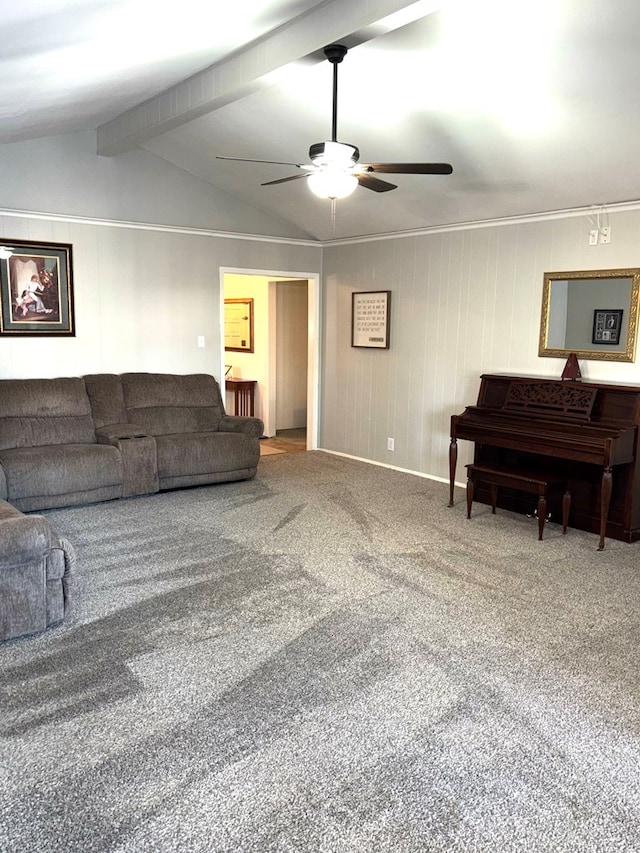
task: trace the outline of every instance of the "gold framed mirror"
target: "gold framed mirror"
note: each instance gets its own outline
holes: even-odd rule
[[[579,359],[630,362],[635,361],[638,320],[638,307],[640,288],[640,268],[590,271],[548,272],[544,274],[539,348],[539,356],[565,358],[573,352]]]

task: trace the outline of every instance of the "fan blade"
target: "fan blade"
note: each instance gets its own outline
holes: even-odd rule
[[[291,176],[266,182],[261,184],[261,186],[267,186],[279,184],[299,179],[308,177],[308,174],[298,174]]]
[[[386,192],[397,188],[397,186],[386,181],[374,177],[369,173],[362,174],[356,174],[360,186],[376,192]]]
[[[447,175],[453,173],[453,168],[450,164],[444,163],[379,163],[375,164],[360,164],[360,167],[369,172],[383,173],[410,174],[438,174]]]
[[[250,162],[280,165],[294,166],[300,168],[306,168],[306,167],[298,163],[278,161],[272,161],[259,159],[243,158],[217,155],[215,159],[231,160],[241,162]]]

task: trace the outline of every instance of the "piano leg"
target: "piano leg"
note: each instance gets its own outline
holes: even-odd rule
[[[538,540],[543,541],[544,528],[547,515],[547,502],[545,494],[540,494],[538,500],[537,512],[538,516]]]
[[[492,514],[496,514],[497,499],[498,493],[498,488],[497,484],[493,483],[490,486],[490,487]]]
[[[457,457],[458,453],[457,446],[457,438],[452,437],[449,450],[449,464],[450,482],[449,507],[454,507],[454,493],[455,475],[457,463]]]
[[[568,522],[570,510],[571,502],[571,497],[570,493],[567,489],[563,494],[562,503],[562,514],[563,534],[567,533]]]
[[[471,512],[474,494],[474,484],[473,480],[470,476],[467,480],[466,493],[467,515],[467,519],[471,518]]]
[[[600,528],[600,537],[598,549],[600,551],[605,549],[605,537],[608,514],[612,490],[612,470],[611,466],[606,466],[603,471],[601,490],[601,505]]]

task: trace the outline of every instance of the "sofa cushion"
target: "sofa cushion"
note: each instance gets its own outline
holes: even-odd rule
[[[96,429],[109,425],[123,423],[127,420],[121,379],[119,375],[113,374],[94,374],[83,376],[90,404]]]
[[[115,447],[95,444],[66,444],[68,445],[29,448],[23,447],[0,451],[0,462],[4,470],[7,482],[8,500],[20,506],[21,499],[35,497],[57,496],[62,494],[81,493],[116,486],[121,490],[123,475],[121,455]]]
[[[161,481],[177,477],[238,471],[254,468],[259,463],[260,447],[256,439],[240,433],[212,433],[206,432],[165,435],[156,438],[158,465],[158,473]]]
[[[0,449],[11,448],[25,448],[49,445],[61,445],[71,443],[96,443],[95,432],[90,405],[83,380],[78,378],[0,380]]]
[[[121,376],[128,421],[144,428],[148,435],[158,436],[181,433],[199,433],[217,430],[224,413],[219,387],[214,377],[205,374],[178,375],[172,374],[126,373]]]

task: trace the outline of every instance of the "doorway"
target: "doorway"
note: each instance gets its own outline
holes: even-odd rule
[[[225,375],[225,365],[231,365],[232,377],[255,381],[255,414],[264,421],[264,436],[275,440],[281,430],[297,430],[294,440],[300,450],[300,430],[304,430],[307,449],[315,449],[317,445],[319,378],[319,275],[315,273],[278,272],[236,269],[221,269],[221,339],[224,343],[224,299],[252,298],[254,308],[254,345],[252,353],[225,352],[223,343],[221,355],[221,375]],[[228,412],[233,413],[233,400],[226,396]],[[285,440],[292,437],[292,433],[281,436]]]
[[[307,416],[308,381],[308,280],[273,281],[276,295],[275,322],[275,433],[276,438],[293,438],[299,441],[303,430],[306,438]]]
[[[261,456],[275,455],[285,453],[297,453],[307,450],[306,432],[306,428],[301,429],[279,430],[274,438],[266,438],[261,440],[260,445]]]

